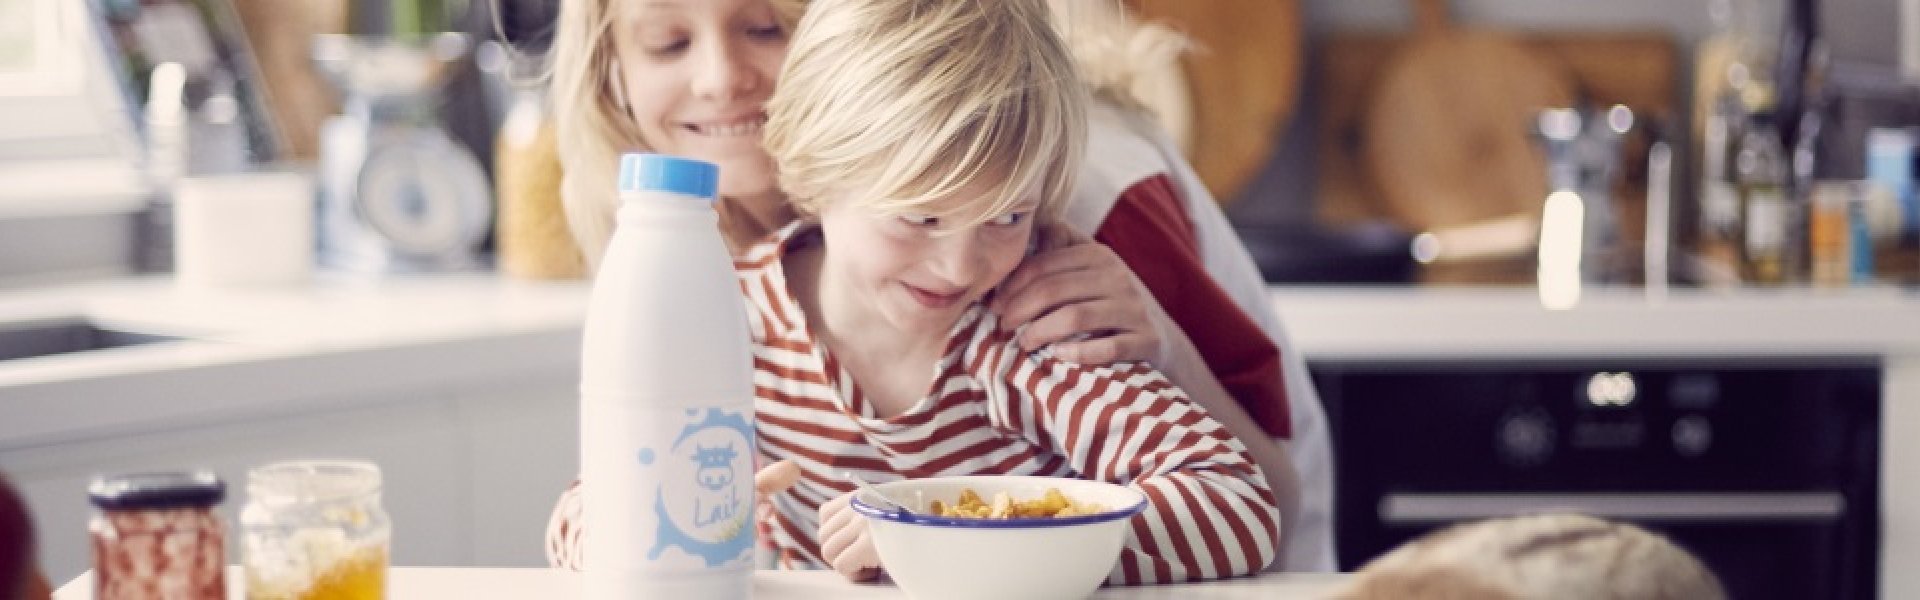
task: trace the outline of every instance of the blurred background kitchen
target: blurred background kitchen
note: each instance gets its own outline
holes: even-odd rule
[[[1565,507],[1645,523],[1700,554],[1739,597],[1852,598],[1920,595],[1920,543],[1920,487],[1894,475],[1920,466],[1920,218],[1920,0],[1134,0],[1131,7],[1198,41],[1180,67],[1140,86],[1241,232],[1326,403],[1336,454],[1337,545],[1343,570],[1448,521]],[[236,483],[250,464],[317,455],[370,458],[386,469],[396,564],[537,566],[548,504],[574,472],[578,327],[586,287],[560,211],[557,163],[539,74],[557,0],[0,0],[0,463],[34,508],[43,561],[57,584],[86,570],[84,484],[93,474],[207,466]]]

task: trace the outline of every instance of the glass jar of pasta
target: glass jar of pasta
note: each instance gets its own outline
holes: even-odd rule
[[[212,510],[224,497],[224,484],[210,471],[183,473],[148,473],[96,478],[89,487],[89,499],[98,509],[89,525],[93,548],[96,597],[103,600],[130,599],[215,600],[226,599],[224,523]]]
[[[250,470],[248,477],[248,501],[241,514],[247,597],[253,600],[363,600],[384,598],[391,525],[381,503],[381,472],[372,463],[333,461],[299,461],[270,464]]]

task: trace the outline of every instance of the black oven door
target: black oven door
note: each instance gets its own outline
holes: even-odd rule
[[[1663,533],[1701,558],[1723,581],[1734,598],[1873,598],[1877,584],[1879,367],[1870,361],[1770,361],[1622,361],[1314,364],[1314,374],[1328,412],[1336,453],[1336,527],[1340,567],[1349,571],[1411,538],[1451,523],[1516,514],[1570,510],[1629,522]]]

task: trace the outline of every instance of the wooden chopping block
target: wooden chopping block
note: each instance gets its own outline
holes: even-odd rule
[[[1537,214],[1547,191],[1544,154],[1531,137],[1536,115],[1543,109],[1573,105],[1576,86],[1570,74],[1551,60],[1530,51],[1512,36],[1492,31],[1457,29],[1448,22],[1444,0],[1415,0],[1418,27],[1414,36],[1384,65],[1374,98],[1364,116],[1364,164],[1378,185],[1384,205],[1403,224],[1417,231],[1466,224],[1517,214]]]
[[[1320,67],[1317,81],[1317,215],[1322,222],[1340,226],[1375,220],[1397,221],[1397,216],[1389,209],[1365,161],[1364,110],[1371,106],[1384,65],[1410,40],[1407,34],[1376,32],[1343,32],[1330,35],[1320,44]],[[1670,35],[1653,32],[1546,32],[1526,34],[1521,40],[1527,49],[1560,63],[1572,75],[1580,94],[1597,106],[1625,104],[1637,114],[1669,118],[1676,114],[1678,76],[1677,49]],[[1644,161],[1640,145],[1629,145],[1628,172]],[[1622,210],[1638,211],[1639,196],[1623,194]],[[1631,229],[1640,222],[1631,215],[1622,215],[1621,223]],[[1644,182],[1629,182],[1630,188],[1643,188]]]
[[[1199,175],[1221,203],[1231,202],[1267,166],[1284,124],[1291,118],[1298,96],[1304,36],[1297,0],[1129,0],[1129,4],[1142,19],[1163,23],[1189,36],[1196,45],[1183,61],[1194,111],[1193,148],[1188,156]]]

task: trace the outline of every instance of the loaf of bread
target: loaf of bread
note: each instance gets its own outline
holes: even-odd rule
[[[1512,600],[1553,599],[1719,600],[1727,597],[1718,579],[1688,552],[1664,538],[1635,526],[1571,514],[1550,514],[1490,520],[1454,526],[1419,538],[1365,565],[1346,588],[1333,597],[1342,600],[1376,600],[1410,598]]]

